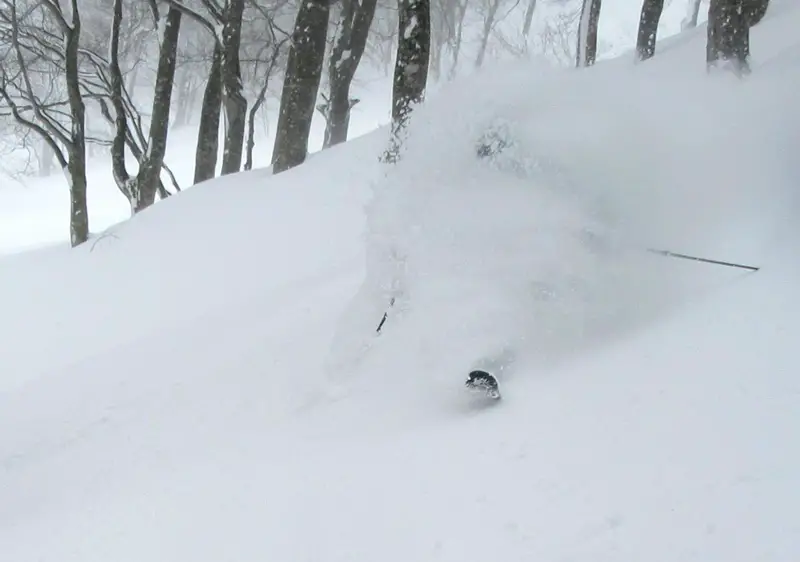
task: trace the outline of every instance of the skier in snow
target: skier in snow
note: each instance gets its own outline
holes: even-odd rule
[[[375,346],[380,345],[382,358],[393,367],[401,362],[407,372],[449,381],[462,372],[461,384],[499,397],[499,385],[504,383],[520,363],[541,359],[564,343],[571,345],[582,329],[581,307],[574,307],[587,268],[595,258],[586,246],[586,228],[593,221],[566,196],[562,187],[526,168],[525,153],[503,129],[478,139],[478,143],[462,153],[449,147],[425,146],[408,154],[375,184],[375,193],[367,209],[366,279],[342,318],[328,363],[333,377],[350,377]]]

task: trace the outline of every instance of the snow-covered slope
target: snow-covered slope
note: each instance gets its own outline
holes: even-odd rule
[[[276,177],[257,171],[202,184],[112,229],[75,252],[53,247],[0,261],[0,553],[12,562],[359,560],[795,561],[800,553],[800,385],[794,372],[798,285],[796,203],[800,114],[793,99],[800,85],[800,9],[790,0],[776,1],[753,35],[754,73],[746,82],[704,73],[704,29],[661,43],[657,58],[641,66],[614,59],[585,72],[557,72],[526,63],[486,72],[438,93],[416,114],[404,159],[394,167],[377,163],[385,130],[318,155],[303,166]],[[461,388],[468,365],[498,350],[517,359],[500,377],[505,399],[486,406]],[[650,246],[756,263],[756,273],[652,256]],[[490,158],[476,158],[476,145],[487,139],[504,147]],[[373,332],[392,295],[398,297],[380,337]]]

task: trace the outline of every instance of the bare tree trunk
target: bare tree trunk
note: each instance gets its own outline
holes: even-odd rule
[[[220,45],[216,45],[208,78],[203,97],[200,122],[196,149],[194,183],[199,183],[215,177],[219,144],[219,129],[222,91],[221,68],[222,53]]]
[[[356,101],[350,98],[350,89],[352,81],[365,49],[370,28],[378,0],[362,0],[360,4],[355,0],[343,0],[342,9],[342,26],[330,56],[329,68],[330,100],[325,138],[325,147],[336,145],[347,140],[350,115],[351,110]]]
[[[456,33],[453,41],[452,48],[453,59],[452,64],[448,73],[448,78],[452,80],[457,74],[460,51],[462,45],[464,22],[468,6],[469,0],[462,0],[457,5],[457,13],[458,19],[456,23]]]
[[[248,128],[246,146],[246,160],[244,166],[244,170],[251,170],[253,166],[253,153],[255,145],[255,119],[258,112],[264,103],[268,89],[269,84],[269,80],[281,54],[286,39],[284,39],[274,45],[272,54],[269,64],[265,73],[264,81],[255,101],[249,111],[248,120]]]
[[[81,32],[81,20],[77,0],[70,0],[71,17],[67,16],[61,3],[52,2],[29,4],[19,13],[16,1],[5,1],[0,6],[0,33],[4,38],[6,50],[3,63],[8,62],[13,69],[13,73],[6,72],[5,65],[0,74],[0,97],[17,123],[35,133],[49,146],[61,167],[70,190],[70,243],[74,247],[88,240],[89,226],[86,189],[86,114],[81,89],[78,58]],[[58,104],[46,103],[38,96],[31,77],[30,58],[25,53],[43,53],[36,61],[63,72],[67,100]],[[57,49],[58,40],[42,49],[44,39],[35,35],[47,19],[57,31],[52,31],[46,40],[60,39],[62,49]],[[22,110],[17,100],[23,102]],[[61,122],[65,117],[69,123]]]
[[[535,10],[537,2],[536,0],[529,0],[528,6],[526,10],[523,27],[523,36],[527,38],[529,34],[532,24],[533,17]]]
[[[111,148],[112,172],[115,182],[120,190],[129,202],[133,214],[136,202],[135,188],[131,184],[130,177],[126,168],[125,157],[125,151],[128,134],[127,116],[123,98],[123,78],[119,62],[120,31],[122,19],[122,8],[123,0],[114,0],[109,52],[110,96],[115,113],[114,121],[115,133]]]
[[[179,77],[176,78],[176,91],[177,97],[175,101],[176,106],[173,124],[173,128],[183,127],[192,124],[192,115],[195,108],[195,104],[199,87],[191,70],[187,70],[185,66],[180,71]]]
[[[39,176],[44,177],[48,176],[53,172],[55,154],[48,144],[48,143],[43,140],[41,142],[41,147],[39,151]]]
[[[399,19],[398,49],[393,80],[392,121],[392,128],[389,148],[384,156],[384,161],[393,162],[399,159],[403,135],[415,105],[423,101],[426,88],[430,53],[431,25],[429,0],[400,0]]]
[[[221,175],[239,172],[241,167],[247,112],[247,101],[242,92],[242,82],[239,53],[241,41],[241,34],[244,0],[228,0],[228,6],[225,11],[222,33],[222,63],[221,67],[224,96],[223,100],[227,124]]]
[[[244,170],[250,171],[253,166],[253,153],[255,145],[255,116],[263,103],[265,95],[259,95],[253,104],[249,111],[248,120],[248,126],[246,146],[246,157],[244,166]],[[263,88],[264,94],[266,93],[266,88]]]
[[[481,40],[481,42],[475,64],[475,68],[480,68],[483,64],[491,32],[494,26],[496,15],[500,5],[500,0],[492,0],[488,12],[485,16]]]
[[[85,142],[81,142],[68,148],[69,159],[68,166],[68,172],[71,180],[70,199],[70,244],[74,247],[87,241],[89,236],[89,228],[87,194],[87,185],[85,157]]]
[[[296,18],[283,86],[279,116],[272,158],[273,173],[279,173],[303,163],[307,157],[308,142],[324,60],[329,13],[329,0],[308,0],[301,5]]]
[[[600,12],[601,10],[601,0],[583,0],[583,4],[579,26],[578,34],[577,57],[577,67],[584,67],[592,66],[596,62],[597,50],[597,36]]]
[[[766,11],[767,2],[763,2],[764,7],[763,12],[759,9],[746,9],[745,0],[710,0],[709,13],[707,32],[707,54],[706,61],[709,68],[721,65],[729,68],[739,76],[750,73],[749,61],[750,49],[749,38],[750,22],[754,20],[760,20]]]
[[[184,125],[191,125],[194,121],[194,111],[196,107],[196,103],[198,95],[199,89],[199,85],[195,83],[189,88],[187,92],[187,96],[185,106],[187,109],[187,114],[185,118]]]
[[[176,63],[177,49],[181,19],[181,11],[171,6],[166,16],[159,57],[159,61],[154,92],[148,147],[137,176],[137,198],[134,211],[139,212],[154,203],[166,149],[172,93]]]
[[[641,12],[637,42],[637,55],[640,60],[646,60],[654,56],[659,21],[663,10],[664,0],[644,0]]]
[[[118,188],[128,201],[131,209],[131,214],[136,213],[139,200],[139,174],[132,178],[126,168],[125,149],[129,149],[140,166],[140,174],[145,160],[145,150],[141,146],[148,146],[142,130],[139,116],[130,99],[129,93],[125,90],[119,57],[120,39],[123,15],[123,0],[113,0],[112,10],[113,14],[109,43],[109,57],[107,65],[101,65],[99,56],[93,55],[89,58],[103,75],[108,75],[108,96],[115,113],[112,115],[104,99],[98,99],[102,115],[114,126],[114,136],[111,143],[112,174]],[[163,200],[170,195],[159,176],[155,190]],[[169,174],[176,191],[181,191],[171,171],[162,161],[161,167]],[[129,117],[133,123],[132,128],[128,122]]]
[[[72,0],[72,24],[70,29],[65,31],[65,72],[72,125],[70,142],[66,145],[69,158],[67,167],[70,181],[70,240],[73,247],[87,241],[89,236],[89,225],[87,199],[85,124],[85,107],[80,90],[78,54],[80,44],[81,24],[77,0]]]
[[[438,38],[436,32],[432,32],[431,55],[429,69],[429,77],[435,82],[439,82],[441,77],[441,73],[443,49],[443,44]]]
[[[684,31],[696,27],[698,20],[700,5],[702,0],[689,0],[689,4],[687,6],[687,13],[681,23],[681,30]]]
[[[186,71],[182,68],[176,81],[176,97],[175,101],[176,109],[173,126],[176,128],[186,125],[188,118],[188,104],[190,95],[187,80]]]
[[[769,0],[749,0],[743,2],[743,10],[746,20],[748,26],[751,27],[758,24],[763,18],[765,16],[769,6]]]
[[[138,87],[138,82],[139,64],[136,64],[130,72],[128,76],[128,82],[126,86],[126,89],[133,98],[136,99],[136,91]]]

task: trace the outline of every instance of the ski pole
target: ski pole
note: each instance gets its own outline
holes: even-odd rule
[[[759,267],[724,261],[716,260],[674,252],[666,250],[653,249],[649,248],[648,252],[664,256],[677,258],[701,262],[723,266],[743,269],[751,271],[759,271]]]
[[[376,333],[380,334],[382,327],[386,321],[388,316],[388,311],[384,312],[383,316],[377,328]],[[395,301],[394,297],[390,299],[389,308],[393,306]]]

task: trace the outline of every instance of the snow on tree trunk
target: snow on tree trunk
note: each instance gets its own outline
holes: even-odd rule
[[[576,61],[578,67],[587,67],[592,65],[596,62],[597,46],[597,38],[599,19],[601,7],[601,0],[583,0],[583,3],[579,25]]]
[[[346,97],[344,91],[331,92],[331,103],[328,117],[326,123],[326,127],[324,143],[324,149],[346,141],[348,133],[350,120],[352,109],[360,100],[356,98],[352,98]]]
[[[402,142],[402,136],[415,105],[423,101],[426,87],[430,54],[431,31],[430,4],[429,0],[400,0],[398,48],[393,80],[392,127],[390,145],[384,157],[385,161],[392,162],[398,160]]]
[[[171,6],[165,18],[155,85],[148,144],[137,178],[137,200],[134,208],[137,213],[148,207],[154,203],[166,149],[172,93],[176,66],[176,59],[181,20],[181,11]]]
[[[85,106],[80,89],[79,76],[79,50],[81,26],[77,6],[73,6],[72,27],[65,32],[65,71],[70,111],[72,122],[70,143],[67,149],[69,157],[67,169],[70,188],[70,240],[73,247],[87,241],[89,236],[89,225],[87,201],[86,154],[85,131]]]
[[[215,176],[218,154],[220,114],[222,92],[221,65],[222,51],[218,44],[214,50],[211,66],[203,97],[200,122],[196,147],[194,184],[211,179]]]
[[[355,102],[350,97],[350,89],[352,81],[365,49],[377,3],[377,0],[342,0],[342,23],[331,53],[329,63],[330,101],[326,123],[325,148],[347,141],[350,113]]]
[[[726,68],[741,76],[750,72],[749,62],[750,48],[750,26],[759,21],[765,13],[768,5],[768,0],[711,0],[709,11],[709,18],[707,30],[707,64],[709,68],[719,66]]]
[[[247,101],[242,92],[242,80],[239,53],[241,41],[241,31],[244,6],[244,0],[229,0],[228,7],[225,12],[224,23],[222,31],[222,63],[221,67],[224,90],[224,105],[227,124],[227,130],[225,140],[221,175],[239,172],[241,168],[247,112]]]
[[[766,13],[769,5],[769,0],[750,0],[744,2],[742,8],[744,12],[747,24],[751,27],[757,24],[762,20]]]
[[[662,14],[664,4],[664,0],[644,0],[642,7],[638,31],[637,46],[637,55],[640,60],[646,60],[654,56],[659,21]]]
[[[70,183],[70,242],[73,247],[87,241],[89,236],[89,227],[87,197],[87,184],[85,158],[81,158],[80,150],[85,150],[85,144],[81,142],[80,144],[69,150],[69,159],[68,172]]]
[[[279,173],[303,163],[307,155],[308,142],[324,59],[330,10],[328,0],[305,0],[300,7],[296,18],[283,86],[280,109],[272,158],[273,173]]]
[[[744,8],[744,0],[711,0],[708,12],[708,24],[706,48],[706,63],[709,68],[718,66],[730,69],[737,75],[749,74],[750,70],[748,59],[750,55],[750,28]]]

